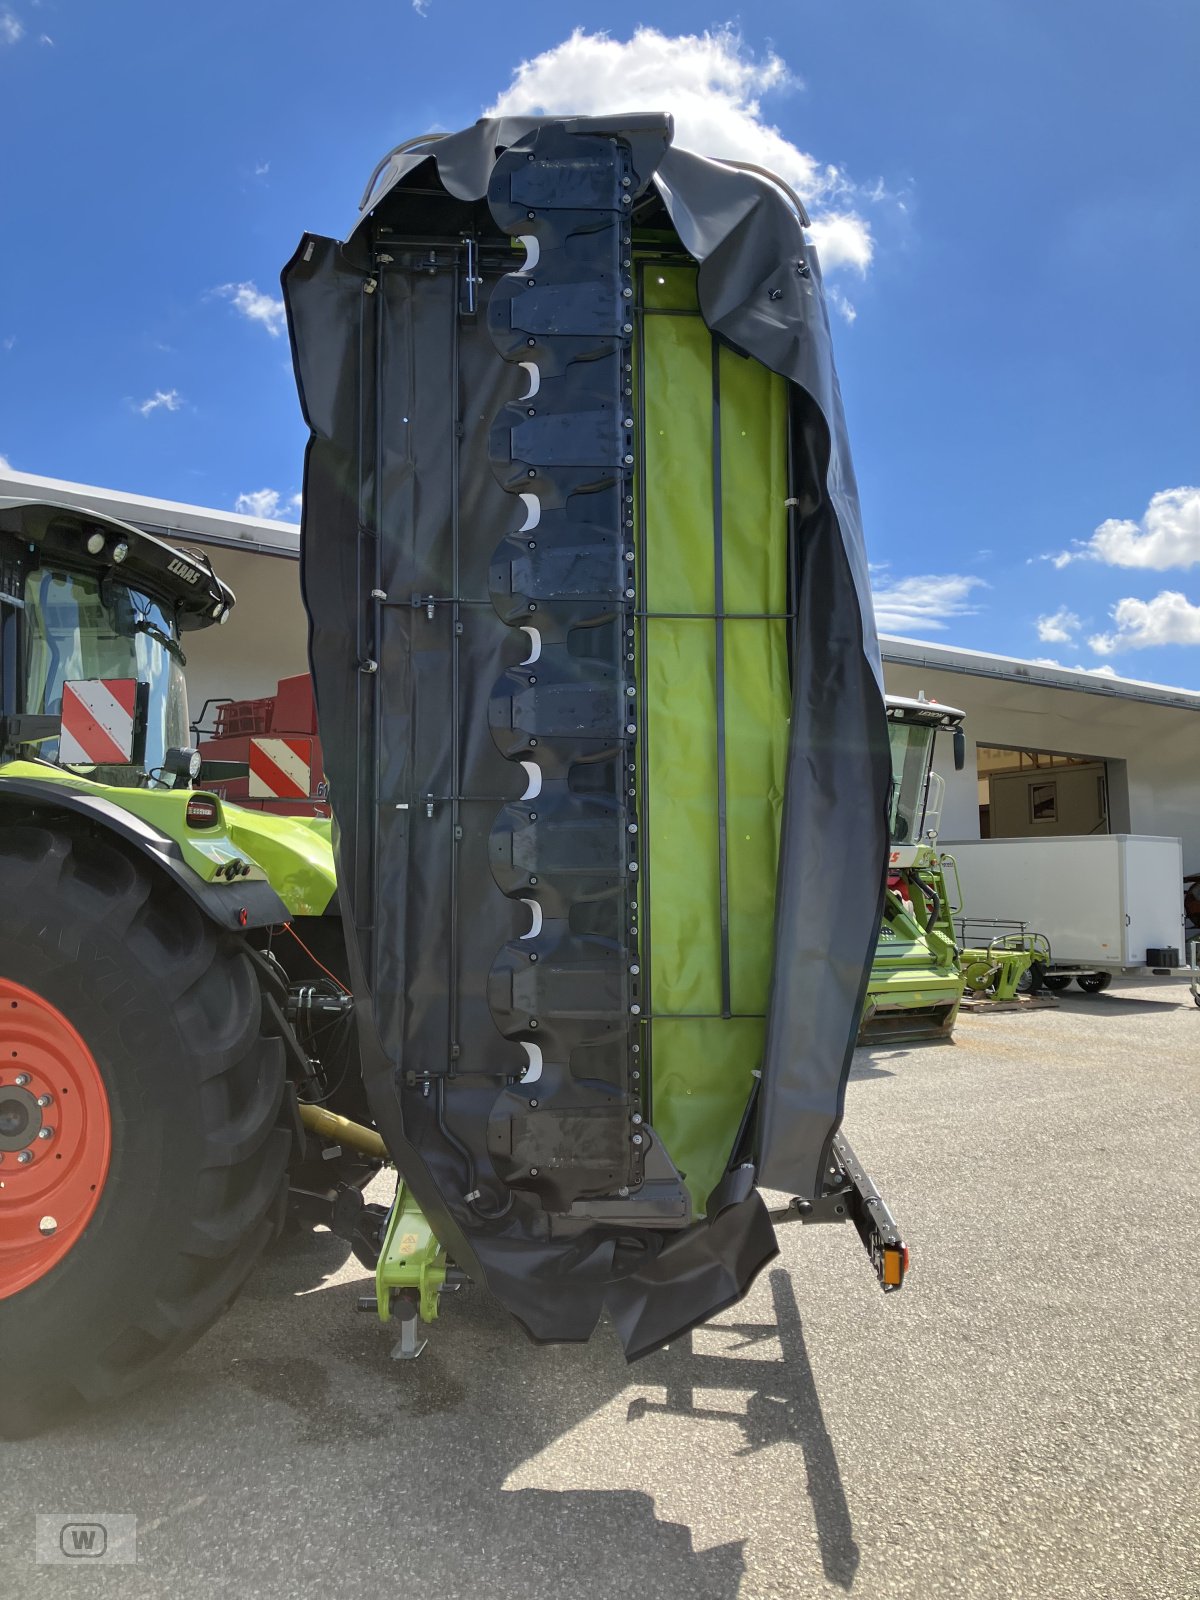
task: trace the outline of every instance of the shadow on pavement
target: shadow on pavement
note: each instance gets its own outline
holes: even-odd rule
[[[701,1421],[735,1421],[742,1427],[746,1441],[739,1455],[749,1455],[774,1444],[796,1443],[802,1451],[823,1569],[826,1577],[848,1591],[852,1587],[860,1559],[834,1445],[825,1423],[805,1342],[791,1278],[784,1270],[774,1270],[769,1277],[777,1322],[764,1324],[720,1322],[721,1331],[741,1333],[744,1346],[778,1338],[784,1358],[752,1362],[696,1353],[693,1334],[664,1352],[664,1362],[666,1397],[662,1403],[638,1398],[629,1403],[628,1418],[634,1422],[656,1411]],[[695,1390],[716,1391],[726,1386],[754,1392],[743,1413],[695,1403]]]
[[[895,1077],[895,1073],[887,1067],[882,1066],[878,1058],[856,1055],[852,1063],[850,1074],[850,1080],[864,1080]],[[911,1052],[891,1052],[883,1059],[899,1061],[905,1059]]]
[[[1089,1011],[1102,1013],[1106,1010],[1120,1011],[1125,1014],[1136,1013],[1157,1013],[1162,1011],[1179,1009],[1190,1002],[1190,996],[1185,1000],[1153,1000],[1104,991],[1093,995],[1078,992],[1060,991],[1056,996],[1060,1006],[1074,1014],[1081,1014]]]
[[[358,1275],[320,1282],[340,1265],[338,1241],[317,1233],[269,1254],[241,1299],[161,1383],[14,1449],[10,1465],[21,1481],[20,1516],[59,1506],[68,1480],[73,1504],[102,1504],[139,1516],[139,1561],[123,1591],[127,1595],[211,1595],[226,1579],[243,1593],[343,1592],[387,1578],[390,1587],[509,1600],[551,1593],[559,1600],[650,1592],[657,1600],[734,1600],[746,1573],[745,1552],[759,1498],[728,1492],[739,1459],[779,1446],[770,1471],[770,1517],[805,1544],[814,1527],[813,1564],[782,1575],[800,1593],[827,1579],[849,1591],[860,1559],[833,1443],[824,1420],[791,1280],[779,1269],[768,1278],[774,1314],[758,1322],[736,1307],[717,1323],[630,1367],[608,1327],[585,1346],[533,1347],[484,1291],[471,1287],[448,1303],[419,1362],[393,1362],[389,1332],[353,1308],[367,1281]],[[720,1337],[725,1353],[701,1353],[695,1342]]]

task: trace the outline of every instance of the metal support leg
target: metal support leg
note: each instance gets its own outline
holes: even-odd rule
[[[418,1336],[419,1298],[415,1291],[402,1291],[397,1297],[395,1313],[400,1323],[400,1338],[391,1351],[392,1360],[416,1360],[427,1345],[427,1339]]]

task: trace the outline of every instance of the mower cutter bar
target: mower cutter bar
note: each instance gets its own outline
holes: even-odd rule
[[[771,1212],[772,1222],[800,1221],[806,1223],[853,1222],[870,1259],[881,1287],[886,1294],[902,1288],[909,1267],[909,1252],[901,1237],[900,1231],[885,1202],[843,1135],[834,1136],[824,1192],[814,1200],[796,1197],[787,1206]]]

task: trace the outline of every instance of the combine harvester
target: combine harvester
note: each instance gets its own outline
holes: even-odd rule
[[[891,747],[892,787],[889,811],[890,854],[885,901],[860,1032],[861,1044],[951,1038],[963,996],[1000,1002],[1014,999],[1036,953],[1033,940],[1003,933],[982,948],[959,946],[954,928],[961,906],[951,902],[946,871],[958,876],[954,859],[939,850],[937,842],[946,783],[932,767],[937,733],[951,734],[955,771],[961,771],[966,757],[962,711],[930,700],[889,696],[886,703]]]
[[[607,1312],[631,1358],[654,1349],[739,1298],[775,1253],[779,1222],[853,1221],[885,1291],[901,1287],[908,1257],[895,1222],[838,1130],[884,895],[890,778],[888,735],[859,520],[818,270],[799,200],[772,176],[675,150],[666,116],[505,120],[416,141],[381,162],[347,242],[305,235],[283,278],[297,378],[308,425],[301,571],[337,866],[335,897],[327,822],[246,810],[192,787],[200,754],[187,748],[180,630],[220,621],[233,598],[201,559],[83,512],[17,504],[1,511],[0,997],[7,1028],[0,1101],[6,1208],[0,1227],[0,1341],[20,1382],[2,1426],[22,1432],[78,1399],[119,1395],[161,1367],[226,1307],[280,1221],[288,1187],[375,1267],[379,1315],[402,1320],[397,1354],[415,1354],[448,1279],[483,1281],[535,1340],[585,1340]],[[365,1206],[359,1188],[386,1159],[403,1175],[390,1208]],[[117,749],[68,741],[91,718]],[[795,1197],[772,1213],[759,1187]]]
[[[942,860],[936,846],[945,782],[932,766],[938,731],[951,733],[956,771],[964,765],[963,712],[935,702],[891,696],[886,699],[892,770],[889,822],[890,847],[885,900],[860,1032],[860,1042],[869,1044],[925,1038],[949,1038],[963,995],[963,968],[955,937]]]

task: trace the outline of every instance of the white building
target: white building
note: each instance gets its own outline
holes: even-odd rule
[[[941,829],[944,840],[1107,832],[1180,837],[1186,872],[1200,872],[1200,692],[1098,675],[919,641],[883,636],[886,687],[895,694],[926,697],[957,706],[967,714],[967,763],[963,773],[954,773],[945,754],[937,765],[948,783]],[[209,696],[256,697],[273,693],[278,678],[307,670],[307,627],[298,587],[298,526],[9,471],[0,475],[0,496],[29,496],[94,508],[172,540],[204,548],[239,600],[227,625],[191,635],[187,641],[189,694],[194,716]]]
[[[1200,693],[1044,665],[1001,656],[886,636],[881,640],[887,688],[894,693],[940,700],[966,712],[967,760],[964,772],[955,773],[946,757],[936,763],[947,784],[941,831],[943,839],[1121,833],[1180,837],[1186,872],[1200,872]]]

